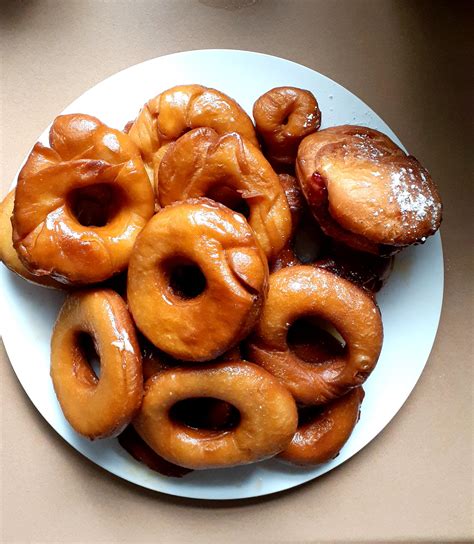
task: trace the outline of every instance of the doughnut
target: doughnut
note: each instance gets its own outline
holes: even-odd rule
[[[378,292],[386,282],[393,268],[394,260],[393,256],[385,257],[363,252],[356,251],[341,244],[333,242],[327,254],[315,261],[314,265],[329,271],[352,282],[361,287],[373,293]]]
[[[61,288],[64,286],[48,276],[36,276],[30,273],[21,262],[13,246],[12,237],[12,229],[11,218],[13,211],[15,194],[15,190],[11,190],[0,204],[0,261],[13,272],[19,275],[28,281],[52,288]]]
[[[277,256],[273,262],[271,268],[271,273],[277,272],[279,270],[286,267],[296,266],[302,264],[295,252],[293,248],[289,245],[282,250]]]
[[[334,336],[328,331],[318,327],[318,321],[310,318],[301,318],[292,324],[288,331],[287,342],[289,348],[295,355],[298,359],[314,365],[325,363],[328,359],[344,355],[344,347],[340,340]]]
[[[138,434],[133,427],[133,425],[129,425],[118,437],[118,441],[121,447],[135,459],[145,465],[152,470],[164,476],[180,478],[193,471],[174,464],[167,461],[154,452]]]
[[[295,234],[296,230],[300,223],[304,210],[304,198],[301,189],[297,180],[294,176],[286,173],[280,173],[278,177],[286,197],[290,211],[292,223],[292,236]]]
[[[258,98],[253,107],[253,114],[257,131],[264,141],[266,155],[272,163],[294,164],[300,142],[307,136],[319,129],[321,122],[321,115],[316,98],[310,91],[292,87],[277,87],[267,92]]]
[[[306,137],[299,146],[296,164],[297,176],[311,211],[327,235],[357,250],[382,255],[390,255],[409,245],[423,242],[439,228],[442,214],[442,206],[437,189],[429,174],[414,157],[408,156],[385,135],[376,130],[358,126],[342,125],[319,131]]]
[[[177,139],[189,130],[201,127],[209,127],[213,129],[220,135],[232,132],[236,132],[258,147],[258,142],[253,124],[250,118],[240,106],[231,98],[217,90],[194,84],[173,87],[163,92],[146,103],[133,123],[128,127],[128,133],[140,150],[144,161],[149,167],[153,168],[155,155],[162,146]]]
[[[181,407],[180,413],[191,425],[216,430],[224,427],[232,421],[232,406],[225,402],[214,399],[188,399],[185,405]],[[142,357],[143,377],[145,382],[153,376],[166,370],[175,368],[179,366],[180,362],[171,358],[150,343],[143,335],[139,334],[138,337]],[[242,357],[238,346],[236,346],[218,358],[215,362],[234,361],[241,361]]]
[[[279,458],[297,465],[317,465],[328,461],[336,457],[349,438],[359,418],[360,408],[364,395],[362,387],[356,387],[341,397],[321,406],[311,407],[300,410],[298,428],[289,446],[279,454]]]
[[[227,362],[213,365],[171,369],[156,375],[146,383],[142,407],[133,424],[139,434],[156,453],[171,462],[192,469],[201,469],[227,467],[251,463],[273,456],[286,448],[291,441],[297,426],[297,412],[295,403],[290,394],[274,377],[256,365],[244,362]],[[193,428],[172,417],[174,407],[180,402],[192,398],[203,398],[223,399],[239,411],[240,416],[233,428],[220,431]]]
[[[50,148],[36,143],[18,178],[12,222],[13,228],[13,244],[23,265],[34,275],[50,277],[64,284],[88,284],[102,281],[124,270],[127,266],[136,236],[154,212],[154,194],[138,151],[127,135],[104,125],[89,115],[74,114],[57,117],[50,130]]]
[[[383,334],[380,313],[371,295],[350,282],[322,269],[306,265],[301,265],[280,270],[270,276],[268,295],[253,337],[248,347],[249,359],[260,365],[278,378],[291,392],[298,403],[305,405],[323,404],[342,395],[354,387],[362,384],[376,365],[381,350]],[[304,361],[293,352],[288,344],[288,330],[298,319],[311,317],[328,322],[342,337],[346,345],[342,354],[330,357],[323,363],[315,365]]]
[[[134,327],[124,301],[118,294],[111,290],[99,289],[78,291],[68,296],[60,312],[54,327],[51,342],[51,376],[58,400],[65,417],[72,427],[80,434],[90,439],[103,438],[117,435],[130,423],[140,407],[143,393],[143,382],[140,353]],[[88,362],[85,347],[87,340],[92,340],[100,360],[100,377],[98,377]]]
[[[217,358],[245,337],[256,323],[267,288],[268,265],[254,234],[243,217],[218,203],[202,198],[174,204],[163,209],[152,218],[137,239],[128,269],[127,301],[137,327],[154,345],[175,359],[190,361],[207,361]]]
[[[275,257],[290,238],[291,228],[291,216],[286,198],[277,176],[259,149],[236,133],[221,136],[211,128],[199,128],[189,132],[171,145],[162,159],[159,169],[159,185],[157,189],[160,206],[166,206],[174,202],[196,197],[206,196],[244,213],[238,206],[244,203],[248,206],[248,220],[269,260]]]
[[[155,374],[167,369],[179,366],[181,362],[172,358],[155,346],[140,333],[138,332],[137,336],[140,348],[142,361],[143,375],[145,381],[152,377]],[[217,362],[228,361],[238,361],[242,360],[242,356],[240,346],[238,344],[224,353],[216,360]]]

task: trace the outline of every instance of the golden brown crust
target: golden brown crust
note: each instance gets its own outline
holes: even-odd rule
[[[27,270],[20,260],[13,246],[11,217],[13,213],[15,190],[11,190],[0,204],[0,261],[4,263],[7,268],[19,275],[28,281],[47,287],[56,288],[63,288],[64,286],[48,276],[35,276]]]
[[[294,235],[302,218],[304,210],[304,197],[296,177],[287,173],[279,173],[278,177],[286,197],[290,211],[292,223],[292,230],[291,235]]]
[[[219,204],[207,199],[194,199],[166,207],[154,216],[137,239],[129,266],[127,298],[131,312],[139,329],[151,342],[174,358],[192,361],[204,361],[216,358],[244,338],[256,322],[267,289],[268,273],[267,262],[254,234],[242,216]],[[205,279],[202,293],[188,298],[175,292],[172,287],[172,276],[183,266],[198,266]]]
[[[337,456],[342,448],[349,438],[359,418],[360,408],[364,395],[362,387],[357,387],[342,397],[332,401],[320,407],[306,409],[308,413],[300,412],[300,423],[291,443],[278,457],[294,464],[303,465],[316,465],[327,462]]]
[[[252,121],[240,106],[231,98],[219,91],[199,85],[182,85],[168,89],[146,103],[129,129],[129,134],[140,150],[144,160],[148,165],[153,167],[155,155],[162,146],[177,139],[189,130],[201,127],[209,127],[213,129],[220,135],[235,131],[255,145],[258,143]]]
[[[321,115],[316,98],[310,91],[292,87],[277,87],[267,92],[257,99],[253,108],[253,115],[255,120],[257,131],[262,137],[265,143],[265,152],[271,162],[290,164],[294,163],[299,145],[303,138],[319,129],[321,122]]]
[[[389,253],[408,245],[424,241],[438,229],[441,221],[442,206],[437,189],[429,174],[414,157],[408,156],[385,135],[376,130],[358,126],[344,125],[326,129],[313,134],[304,139],[299,148],[296,166],[297,176],[310,207],[326,234],[356,249],[373,253]]]
[[[323,404],[342,395],[352,388],[363,383],[376,365],[382,346],[383,333],[380,313],[372,297],[367,293],[353,284],[329,272],[315,267],[302,265],[283,269],[270,276],[269,290],[255,334],[249,347],[249,356],[252,361],[262,366],[277,377],[290,391],[298,402],[305,405]],[[345,340],[346,348],[343,354],[331,357],[323,364],[313,365],[306,362],[290,349],[287,338],[289,326],[304,317],[314,317],[325,320],[332,324]]]
[[[119,434],[131,420],[139,409],[142,398],[143,381],[140,352],[133,324],[124,302],[118,294],[110,290],[90,290],[77,292],[68,296],[60,312],[53,331],[51,346],[51,375],[56,394],[66,419],[77,432],[91,439],[108,437]],[[99,379],[88,363],[79,343],[80,333],[91,335],[102,365]]]
[[[139,434],[155,452],[169,461],[188,468],[201,469],[227,467],[251,463],[273,456],[287,447],[297,427],[297,413],[294,401],[288,391],[274,378],[258,366],[244,362],[228,362],[214,365],[169,370],[157,375],[147,382],[143,404],[134,424]],[[236,407],[241,414],[240,421],[235,428],[221,432],[193,429],[170,419],[169,410],[179,401],[200,397],[217,397]]]
[[[12,221],[14,246],[24,266],[36,276],[49,276],[63,284],[84,284],[102,281],[125,269],[137,234],[154,212],[153,192],[137,148],[125,134],[105,126],[88,115],[73,114],[58,117],[51,126],[50,136],[51,150],[37,143],[19,175]],[[103,223],[96,223],[94,217],[105,218]]]
[[[291,231],[291,218],[288,204],[278,178],[268,162],[257,148],[236,133],[220,136],[211,128],[200,128],[189,132],[171,145],[161,161],[159,172],[159,201],[162,207],[174,202],[202,196],[223,200],[231,206],[232,196],[242,198],[249,208],[249,224],[253,229],[265,253],[270,260],[281,250],[289,239]],[[230,195],[218,195],[225,189]]]

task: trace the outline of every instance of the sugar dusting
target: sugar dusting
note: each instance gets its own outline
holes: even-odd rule
[[[406,219],[408,215],[419,221],[427,219],[431,221],[433,228],[436,228],[437,213],[442,205],[434,199],[429,186],[427,177],[422,170],[416,170],[419,175],[418,179],[413,167],[402,167],[390,173],[390,183],[391,195],[389,198],[389,202],[395,201],[399,208],[403,218]]]

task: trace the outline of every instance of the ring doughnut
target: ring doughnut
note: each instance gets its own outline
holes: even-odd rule
[[[235,466],[263,460],[285,449],[291,441],[297,426],[297,413],[296,406],[289,392],[272,376],[254,364],[242,362],[228,362],[209,366],[178,368],[158,374],[147,382],[142,407],[133,424],[140,435],[156,453],[173,463],[189,468],[200,469]],[[217,398],[232,404],[240,413],[240,420],[234,428],[222,432],[191,428],[170,418],[170,412],[177,403],[187,399],[201,397]]]
[[[143,391],[143,382],[140,353],[133,324],[124,302],[118,294],[110,290],[91,290],[77,292],[68,296],[60,312],[54,327],[51,344],[51,376],[58,401],[67,420],[77,432],[91,439],[102,438],[119,434],[132,419],[140,407]],[[100,378],[96,375],[87,360],[82,343],[87,334],[92,338],[101,363]]]
[[[139,329],[154,345],[176,359],[191,361],[207,361],[216,358],[236,344],[247,335],[257,320],[267,287],[268,267],[265,257],[252,231],[243,217],[222,205],[207,199],[194,199],[166,207],[154,216],[138,237],[131,258],[128,273],[127,297],[130,310]],[[186,278],[192,281],[191,291],[186,290]]]
[[[109,128],[90,116],[76,114],[57,117],[50,129],[50,149],[37,143],[19,175],[12,221],[14,246],[22,262],[31,273],[40,276],[48,276],[64,284],[86,284],[102,281],[126,268],[136,236],[154,212],[154,197],[152,188],[137,149],[125,134]]]
[[[303,465],[315,465],[324,463],[336,457],[349,438],[359,418],[360,408],[364,395],[362,387],[356,387],[341,397],[321,406],[308,408],[300,411],[298,428],[289,446],[278,457],[294,464]]]
[[[12,237],[12,229],[11,218],[13,211],[15,194],[15,190],[11,190],[0,204],[0,262],[4,262],[5,266],[28,281],[48,287],[55,288],[65,287],[48,276],[35,276],[27,270],[20,260],[13,246]]]
[[[234,208],[236,203],[244,201],[249,207],[249,224],[253,229],[265,253],[270,260],[282,249],[290,237],[291,229],[291,216],[286,198],[277,176],[258,148],[235,133],[219,136],[217,132],[209,128],[201,128],[190,131],[170,146],[160,163],[158,195],[161,206],[166,206],[174,202],[196,197],[206,196]]]
[[[296,172],[301,186],[313,214],[327,235],[357,250],[378,254],[389,255],[408,245],[423,242],[440,227],[442,206],[437,189],[429,174],[414,157],[408,156],[385,135],[376,130],[358,126],[344,125],[329,128],[310,135],[303,140],[299,148],[296,164]]]
[[[253,107],[253,114],[258,134],[262,136],[265,144],[266,154],[271,162],[290,164],[294,163],[299,145],[303,138],[319,129],[321,122],[321,115],[316,98],[310,91],[292,87],[277,87],[267,92],[258,98]]]
[[[270,276],[269,290],[254,337],[248,348],[250,360],[262,366],[280,380],[290,391],[298,403],[305,405],[323,404],[342,395],[352,388],[363,383],[375,366],[381,350],[383,333],[380,313],[371,295],[349,282],[325,270],[310,266],[301,265],[283,269]],[[346,344],[343,354],[334,356],[321,364],[313,365],[301,359],[290,349],[287,338],[289,327],[299,319],[308,317],[318,318],[330,322],[342,337]]]
[[[258,147],[258,142],[253,124],[250,118],[236,101],[219,91],[199,85],[192,84],[173,87],[163,92],[146,103],[129,129],[128,133],[140,150],[144,161],[149,167],[153,167],[154,157],[158,150],[164,145],[177,139],[189,130],[201,127],[209,127],[213,129],[220,135],[232,132],[236,132]]]

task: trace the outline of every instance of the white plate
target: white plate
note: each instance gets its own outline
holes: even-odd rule
[[[0,275],[3,339],[13,367],[23,387],[33,403],[54,429],[77,450],[103,468],[127,480],[147,488],[178,496],[207,499],[233,499],[259,496],[291,488],[321,475],[341,464],[360,450],[384,428],[401,407],[414,387],[426,363],[435,338],[441,310],[443,287],[443,262],[440,235],[436,234],[424,245],[407,249],[396,258],[395,268],[388,284],[378,296],[384,322],[385,338],[379,363],[365,385],[366,394],[360,420],[349,440],[337,458],[317,468],[294,468],[275,460],[239,468],[194,472],[180,479],[161,476],[134,460],[113,440],[91,442],[77,435],[64,419],[56,399],[49,375],[50,338],[52,327],[63,298],[62,294],[29,284],[1,267]],[[323,115],[323,127],[345,123],[366,125],[381,130],[400,143],[388,126],[362,101],[338,84],[313,70],[286,60],[257,53],[227,50],[205,50],[179,53],[150,60],[115,74],[86,92],[61,113],[81,112],[95,115],[112,127],[123,128],[126,122],[134,118],[145,101],[165,89],[176,84],[197,83],[216,88],[232,96],[250,113],[254,102],[261,94],[275,86],[290,85],[309,89],[316,95]],[[39,140],[47,144],[48,127]]]

